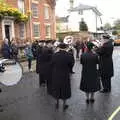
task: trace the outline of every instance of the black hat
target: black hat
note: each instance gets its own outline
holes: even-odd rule
[[[62,49],[66,49],[68,47],[67,44],[63,43],[61,43],[57,46]]]
[[[102,36],[104,40],[105,39],[110,39],[111,38],[110,35],[106,34]]]
[[[46,42],[43,40],[39,40],[39,42],[44,43],[42,42]]]

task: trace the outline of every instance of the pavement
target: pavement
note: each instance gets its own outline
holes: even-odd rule
[[[114,67],[114,76],[112,79],[112,90],[110,94],[101,93],[97,92],[95,96],[96,100],[94,104],[91,104],[87,105],[85,101],[85,96],[83,92],[79,90],[80,79],[81,75],[81,66],[77,60],[76,63],[74,67],[75,75],[74,73],[71,77],[72,93],[72,97],[67,101],[70,106],[66,112],[62,112],[62,100],[59,110],[55,110],[55,101],[51,96],[47,95],[46,88],[47,87],[43,87],[39,88],[39,86],[38,75],[34,72],[35,70],[35,60],[32,65],[33,72],[28,71],[26,62],[22,63],[21,63],[23,67],[23,73],[24,71],[22,78],[16,85],[12,86],[6,86],[2,84],[0,84],[0,88],[2,88],[2,92],[0,94],[0,104],[2,105],[3,111],[4,112],[0,112],[0,120],[111,120],[113,119],[108,119],[112,114],[120,105],[120,53],[120,47],[115,47],[113,55]],[[119,110],[116,116],[115,116],[113,120],[120,120],[120,114]]]
[[[23,61],[25,62],[20,62],[21,65],[23,70],[23,73],[29,72],[28,65],[27,61]],[[34,59],[32,62],[32,66],[31,67],[32,71],[35,71],[36,69],[36,61]]]

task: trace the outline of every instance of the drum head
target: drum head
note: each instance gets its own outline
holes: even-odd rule
[[[0,82],[5,85],[7,86],[11,86],[15,85],[21,80],[22,76],[22,68],[19,63],[15,63],[17,64],[9,65],[5,66],[5,69],[6,71],[2,73],[0,73]]]
[[[66,36],[64,39],[64,43],[67,44],[72,44],[73,42],[73,36]]]

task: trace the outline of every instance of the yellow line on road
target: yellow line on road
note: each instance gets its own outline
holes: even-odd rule
[[[113,120],[113,119],[120,110],[120,105],[112,114],[108,119],[109,120]]]

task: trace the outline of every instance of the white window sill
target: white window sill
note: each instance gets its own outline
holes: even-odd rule
[[[34,37],[35,39],[39,39],[41,37]]]
[[[47,36],[44,38],[49,38],[47,39],[51,38],[51,36]]]
[[[32,0],[32,3],[39,4],[39,1]]]
[[[38,19],[40,17],[36,16],[38,17],[32,16],[32,18]]]

